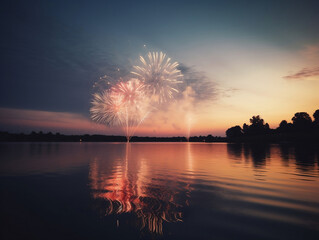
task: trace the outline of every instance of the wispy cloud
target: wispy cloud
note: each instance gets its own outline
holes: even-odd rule
[[[34,130],[37,131],[48,131],[66,133],[97,133],[114,134],[118,134],[122,132],[118,129],[108,129],[104,126],[95,123],[86,117],[80,114],[75,113],[59,112],[42,111],[34,110],[14,109],[10,108],[0,108],[0,131],[24,132],[26,133]]]
[[[319,80],[319,67],[314,67],[316,68],[304,68],[296,73],[285,76],[284,77],[285,79],[292,80]]]
[[[181,92],[183,92],[189,87],[194,91],[193,95],[195,103],[196,102],[200,102],[208,100],[214,100],[219,97],[218,96],[219,91],[215,82],[207,77],[205,73],[198,71],[193,67],[189,67],[183,64],[182,63],[179,67],[184,76],[184,83]]]
[[[301,51],[301,55],[305,57],[310,60],[315,60],[313,61],[319,60],[319,43],[314,45],[309,45],[305,46],[303,50]]]

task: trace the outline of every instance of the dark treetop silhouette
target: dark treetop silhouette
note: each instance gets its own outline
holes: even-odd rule
[[[296,141],[319,142],[319,108],[313,115],[314,120],[310,117],[308,113],[304,112],[297,112],[292,118],[292,123],[288,123],[286,120],[282,120],[278,127],[275,129],[270,129],[269,124],[264,122],[264,121],[259,115],[253,116],[250,120],[250,125],[244,123],[242,128],[238,125],[227,129],[226,134],[228,141],[233,142],[252,142],[256,141],[277,142],[292,142]]]

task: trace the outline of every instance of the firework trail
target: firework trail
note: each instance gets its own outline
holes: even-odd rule
[[[110,127],[118,126],[123,127],[128,141],[134,133],[136,129],[145,118],[149,111],[148,101],[145,95],[144,88],[144,84],[137,79],[132,79],[126,82],[120,82],[113,86],[109,89],[93,95],[92,106],[90,110],[92,120],[97,122],[102,123]]]
[[[174,94],[178,93],[177,85],[182,82],[182,78],[183,76],[180,70],[177,69],[179,63],[175,62],[171,62],[171,58],[167,57],[164,53],[153,52],[149,52],[146,59],[141,56],[140,57],[141,66],[133,66],[133,70],[131,73],[142,82],[145,84],[145,93],[150,96],[150,99],[154,102],[161,103],[166,102],[170,99],[174,98]]]

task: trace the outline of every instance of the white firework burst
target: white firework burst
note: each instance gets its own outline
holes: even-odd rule
[[[97,93],[93,94],[92,106],[90,110],[92,120],[93,120],[99,123],[102,123],[110,127],[115,126],[122,125],[124,117],[124,114],[122,100],[123,97],[120,96],[112,93],[111,91],[107,90],[104,91],[100,93]]]
[[[146,59],[141,56],[140,57],[141,66],[133,66],[134,71],[130,72],[141,81],[145,84],[145,90],[146,94],[150,96],[151,100],[160,103],[166,102],[170,99],[174,98],[174,94],[179,92],[178,88],[178,84],[182,82],[183,75],[179,69],[177,69],[179,63],[175,62],[171,62],[171,58],[167,57],[165,53],[159,52],[149,52]]]

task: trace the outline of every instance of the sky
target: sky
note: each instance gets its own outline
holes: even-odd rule
[[[319,1],[313,1],[171,1],[33,1],[12,1],[2,1],[0,12],[1,37],[0,42],[1,59],[0,102],[0,131],[18,132],[43,131],[66,133],[123,134],[122,130],[116,127],[110,128],[94,122],[89,118],[92,96],[95,90],[93,86],[101,76],[108,75],[115,77],[128,74],[140,55],[145,56],[148,52],[162,51],[179,64],[184,76],[185,85],[180,91],[180,97],[163,107],[152,112],[138,128],[135,135],[165,136],[206,135],[210,134],[224,136],[227,128],[247,122],[254,115],[259,115],[275,129],[283,119],[290,121],[295,112],[308,112],[311,116],[319,106]]]

